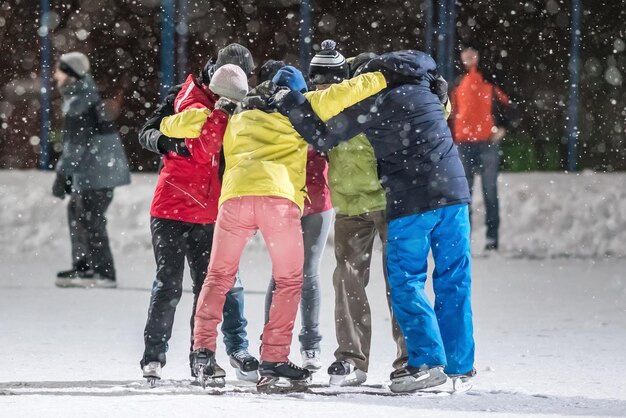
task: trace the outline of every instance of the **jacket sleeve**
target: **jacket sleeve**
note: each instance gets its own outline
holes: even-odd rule
[[[327,152],[341,142],[346,141],[369,128],[380,115],[376,106],[376,94],[387,87],[384,76],[379,72],[365,74],[332,86],[325,90],[308,93],[306,97],[298,92],[291,91],[278,106],[281,113],[288,116],[295,130],[308,142],[321,152]]]
[[[140,130],[138,138],[140,143],[143,148],[158,154],[162,154],[158,147],[158,142],[161,137],[166,137],[168,136],[158,131],[162,120],[166,117],[174,114],[174,109],[173,104],[176,94],[169,94],[161,105],[158,106],[150,118],[146,122]]]
[[[228,123],[228,113],[218,109],[210,113],[201,129],[200,136],[194,139],[188,137],[185,142],[193,158],[200,163],[211,161],[215,155],[219,153],[223,143],[224,134]]]
[[[174,115],[166,117],[162,119],[159,128],[161,133],[170,137],[179,138],[198,138],[201,134],[202,129],[211,111],[207,108],[204,107],[198,108],[193,107],[183,111]]]

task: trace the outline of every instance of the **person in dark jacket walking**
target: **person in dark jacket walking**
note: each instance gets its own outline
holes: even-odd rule
[[[131,182],[128,164],[121,141],[111,122],[105,119],[102,102],[90,72],[89,58],[79,52],[71,52],[61,56],[53,76],[63,96],[63,152],[56,166],[57,177],[53,185],[53,195],[62,199],[69,193],[68,218],[72,251],[72,269],[58,273],[55,284],[60,287],[95,287],[113,288],[117,286],[115,269],[107,232],[106,211],[112,200],[114,188]]]
[[[154,283],[147,323],[144,332],[145,350],[140,363],[146,378],[156,378],[165,362],[167,343],[171,335],[175,305],[181,294],[185,257],[188,261],[193,284],[193,308],[191,318],[191,348],[193,344],[194,319],[198,296],[206,275],[212,246],[214,225],[220,188],[217,163],[222,152],[213,152],[209,162],[206,154],[193,156],[186,142],[193,143],[194,139],[186,140],[183,134],[168,136],[160,131],[163,119],[176,113],[176,109],[205,107],[213,108],[218,97],[208,89],[217,64],[210,59],[203,69],[199,78],[190,75],[184,85],[174,87],[141,130],[139,137],[141,145],[152,152],[160,153],[167,162],[161,175],[152,208],[151,230],[157,267],[157,276]],[[237,377],[243,380],[256,379],[257,360],[248,353],[247,322],[243,312],[244,307],[243,288],[238,276],[233,288],[228,292],[224,309],[224,320],[222,330],[227,353],[231,358],[231,363],[237,370]],[[236,63],[249,77],[255,69],[250,52],[242,45],[232,44],[220,51],[218,61],[223,65]],[[197,185],[191,192],[198,195],[185,198],[184,193],[175,198],[170,192],[191,183],[194,178]],[[197,199],[206,209],[194,208]],[[196,374],[192,368],[192,377]],[[206,119],[206,113],[201,115]]]
[[[379,71],[398,84],[360,102],[324,123],[315,113],[302,94],[293,89],[278,104],[281,113],[288,115],[295,129],[310,143],[324,153],[363,131],[373,146],[378,161],[381,180],[387,192],[387,212],[388,228],[387,261],[393,311],[406,339],[409,357],[407,366],[391,373],[391,390],[395,392],[409,392],[442,384],[447,380],[446,373],[458,381],[474,376],[474,346],[471,301],[471,263],[468,206],[470,199],[467,181],[441,105],[447,98],[433,93],[433,86],[441,85],[436,74],[436,64],[429,55],[418,51],[400,51],[381,55],[365,65],[362,72]],[[435,262],[433,285],[436,297],[434,310],[426,296],[424,288],[427,275],[427,258],[431,249]],[[298,85],[301,74],[294,72],[283,75],[280,85]]]

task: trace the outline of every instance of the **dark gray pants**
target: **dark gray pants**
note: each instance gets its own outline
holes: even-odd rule
[[[319,350],[322,337],[319,330],[319,325],[321,294],[319,270],[322,257],[334,216],[334,210],[330,209],[324,212],[308,215],[301,218],[304,248],[303,285],[300,305],[302,325],[299,337],[301,351],[308,350]],[[266,294],[265,313],[265,322],[268,322],[271,303],[275,284],[272,277]]]
[[[335,292],[335,322],[338,347],[334,354],[338,361],[350,361],[360,370],[367,372],[370,358],[371,336],[371,313],[366,291],[369,282],[371,258],[374,240],[378,233],[383,246],[383,275],[385,282],[388,306],[390,311],[393,339],[396,345],[397,352],[393,367],[399,369],[408,358],[405,340],[391,310],[390,293],[387,275],[386,258],[387,225],[384,210],[353,216],[336,215],[335,224],[335,253],[337,264],[333,277]]]
[[[191,349],[193,349],[194,318],[199,295],[206,276],[211,252],[214,229],[214,224],[197,224],[152,217],[151,224],[152,241],[157,268],[156,277],[153,286],[148,316],[144,332],[145,351],[141,363],[146,364],[152,361],[160,361],[164,366],[177,305],[181,297],[183,289],[183,278],[185,257],[189,265],[192,281],[193,305],[190,323],[191,327]],[[227,354],[249,348],[246,331],[247,321],[244,316],[244,303],[243,288],[238,276],[233,287],[227,294],[223,312],[224,319],[221,327]]]
[[[500,156],[499,153],[499,144],[488,141],[483,141],[479,142],[458,144],[458,148],[465,171],[471,194],[473,191],[474,175],[480,175],[482,182],[482,190],[485,204],[486,238],[498,241],[498,235],[500,219],[499,214],[499,204],[497,186],[497,179],[499,171]]]
[[[105,213],[113,198],[113,189],[99,189],[101,190],[72,191],[68,208],[68,219],[70,234],[73,266],[77,269],[85,270],[90,268],[106,278],[115,279],[115,270],[106,227],[107,221]]]

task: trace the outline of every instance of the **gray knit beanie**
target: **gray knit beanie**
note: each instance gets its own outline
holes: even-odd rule
[[[88,73],[90,69],[90,65],[89,60],[86,55],[80,52],[70,52],[65,54],[61,55],[59,62],[59,69],[69,75],[78,79],[82,78]]]
[[[214,93],[220,96],[236,101],[242,101],[248,92],[248,86],[246,74],[244,72],[239,66],[232,64],[225,64],[216,70],[212,77],[208,88]]]
[[[216,69],[217,69],[226,64],[233,64],[239,66],[244,72],[248,76],[252,75],[256,67],[256,66],[253,60],[251,52],[245,47],[237,43],[233,43],[219,50],[218,56],[216,62]]]

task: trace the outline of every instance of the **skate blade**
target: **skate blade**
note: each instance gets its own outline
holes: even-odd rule
[[[280,378],[262,377],[257,384],[257,390],[259,393],[274,394],[279,394],[301,392],[308,390],[310,379],[302,380],[292,380],[285,378]]]
[[[472,379],[469,379],[460,377],[459,377],[452,378],[453,393],[463,393],[467,392],[472,389],[473,385],[473,383]]]
[[[367,379],[367,374],[360,370],[355,370],[354,372],[348,375],[331,375],[329,383],[331,387],[332,386],[345,387],[362,385]]]
[[[259,375],[257,370],[255,370],[247,372],[237,368],[236,371],[236,375],[238,380],[243,381],[256,383],[259,379]]]
[[[151,377],[146,377],[146,380],[148,384],[151,388],[153,388],[157,386],[157,382],[161,379],[159,377],[149,376]]]
[[[225,378],[223,377],[210,377],[206,380],[204,388],[208,387],[211,388],[224,388],[226,384]]]

